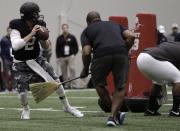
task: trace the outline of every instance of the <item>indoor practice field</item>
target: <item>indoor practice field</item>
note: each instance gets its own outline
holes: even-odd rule
[[[75,118],[63,112],[61,104],[57,98],[56,94],[53,94],[40,104],[36,104],[33,99],[33,98],[29,92],[30,98],[29,96],[31,111],[31,119],[26,121],[20,119],[20,106],[17,94],[15,93],[0,93],[0,106],[1,104],[0,113],[0,131],[110,131],[108,130],[115,131],[173,131],[179,131],[179,118],[169,118],[167,114],[172,104],[172,98],[170,88],[168,94],[168,101],[162,108],[161,106],[160,112],[164,115],[155,117],[144,117],[142,113],[127,113],[124,125],[122,126],[118,126],[114,128],[106,127],[105,122],[107,118],[107,114],[103,113],[100,109],[97,103],[98,98],[96,93],[94,89],[85,89],[83,90],[67,90],[67,94],[72,105],[76,106],[85,113],[85,117],[80,119]]]
[[[179,10],[180,0],[82,0],[0,0],[0,109],[0,131],[180,131],[180,21]]]

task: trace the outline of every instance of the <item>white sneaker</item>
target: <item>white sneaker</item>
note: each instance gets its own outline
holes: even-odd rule
[[[24,107],[21,115],[21,119],[25,120],[29,120],[30,118],[30,110],[28,106],[26,109]]]
[[[67,107],[69,108],[64,108],[64,111],[71,114],[72,115],[78,118],[80,118],[84,116],[84,114],[75,108],[73,107]]]

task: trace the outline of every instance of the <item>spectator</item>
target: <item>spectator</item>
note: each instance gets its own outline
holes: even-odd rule
[[[62,28],[63,33],[57,38],[56,45],[56,52],[57,62],[60,63],[62,74],[63,81],[64,80],[70,79],[74,77],[75,77],[75,67],[74,63],[75,59],[75,56],[78,52],[78,44],[76,39],[75,36],[69,33],[69,26],[68,24],[64,24],[63,23]],[[77,85],[73,82],[63,86],[65,86],[65,88],[73,88]],[[69,77],[68,74],[68,69],[69,71]]]
[[[0,91],[3,91],[3,84],[2,77],[3,67],[3,63],[1,55],[1,46],[0,49]],[[0,40],[1,42],[1,37]]]
[[[0,43],[1,51],[1,55],[3,63],[3,83],[4,89],[8,89],[10,92],[13,88],[12,89],[13,84],[13,75],[12,70],[13,58],[11,52],[12,54],[12,47],[10,39],[10,32],[11,30],[8,26],[7,30],[7,34],[1,39]]]
[[[180,33],[177,33],[175,37],[175,42],[180,42]]]
[[[172,33],[168,35],[167,36],[168,41],[175,41],[175,38],[178,33],[178,26],[175,22],[172,26]]]
[[[166,30],[165,32],[165,27],[163,25],[159,25],[158,28],[158,34],[157,45],[158,45],[164,42],[167,42],[167,39],[165,35]]]

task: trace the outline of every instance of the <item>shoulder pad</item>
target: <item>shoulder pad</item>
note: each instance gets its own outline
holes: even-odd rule
[[[15,20],[11,20],[9,24],[9,26],[11,29],[15,29],[19,30],[20,25],[21,27],[22,21],[21,19],[13,19]]]

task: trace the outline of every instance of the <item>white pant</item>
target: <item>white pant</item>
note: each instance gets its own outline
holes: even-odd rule
[[[164,82],[176,83],[180,82],[180,71],[171,63],[167,61],[161,61],[154,58],[150,55],[146,53],[140,53],[140,54],[137,59],[137,65],[140,71],[148,78],[156,82],[158,83],[156,84],[164,84]]]

